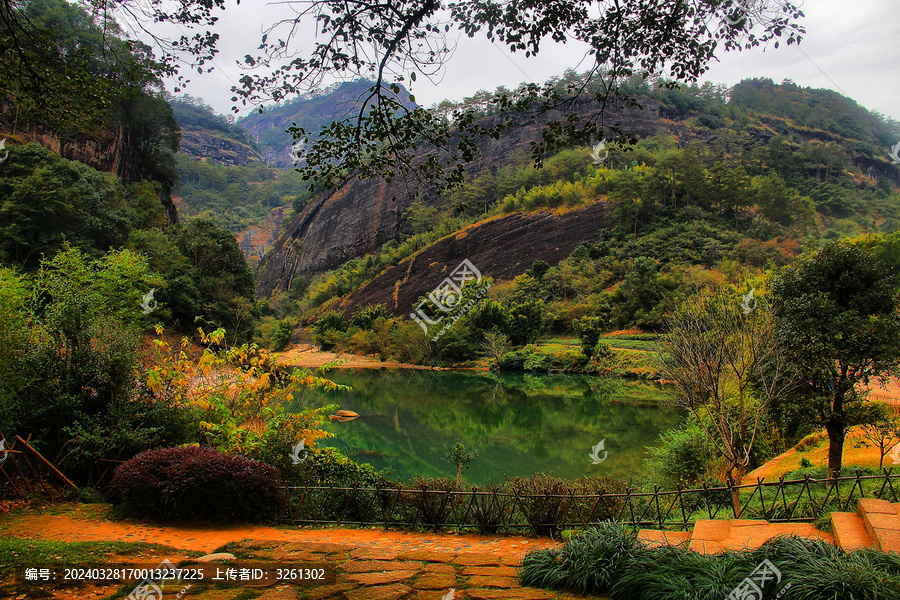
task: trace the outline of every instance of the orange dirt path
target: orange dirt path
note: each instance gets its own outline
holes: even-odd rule
[[[210,552],[226,543],[243,540],[351,544],[355,547],[370,547],[401,552],[427,550],[436,552],[490,554],[501,558],[518,559],[532,549],[558,547],[559,543],[550,540],[534,538],[443,533],[438,534],[386,531],[379,529],[337,529],[281,528],[250,525],[213,525],[179,524],[157,525],[99,519],[95,516],[63,514],[38,514],[28,512],[0,517],[0,536],[30,539],[69,541],[128,541],[164,544],[178,549]]]
[[[257,600],[446,600],[449,590],[456,589],[458,600],[575,600],[593,597],[520,586],[517,577],[517,567],[525,553],[534,549],[557,547],[559,543],[544,539],[507,536],[486,536],[445,533],[435,534],[385,531],[378,529],[339,529],[281,528],[247,525],[236,526],[180,524],[157,525],[108,520],[106,506],[66,504],[39,511],[26,511],[0,516],[0,535],[28,540],[57,541],[125,541],[164,544],[178,550],[210,553],[227,544],[226,551],[245,555],[248,549],[256,559],[288,563],[303,562],[312,563],[335,573],[335,581],[301,589],[291,583],[266,590]],[[108,597],[121,586],[90,582],[79,587],[58,586],[46,596],[55,599]],[[185,588],[182,592],[201,600],[236,600],[244,597],[242,583],[223,588]],[[169,596],[167,591],[166,600],[175,600],[181,596]],[[168,556],[170,560],[179,561],[182,557]],[[17,598],[26,598],[19,588]]]

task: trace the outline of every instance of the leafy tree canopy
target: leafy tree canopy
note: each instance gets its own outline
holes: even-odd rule
[[[704,73],[719,46],[733,51],[783,39],[789,44],[799,42],[804,31],[795,21],[803,15],[793,4],[756,3],[752,8],[736,1],[682,0],[603,0],[506,1],[473,0],[454,2],[394,0],[377,4],[343,3],[314,0],[296,3],[297,17],[274,25],[264,32],[259,56],[245,56],[246,66],[269,68],[268,74],[243,76],[232,100],[254,104],[309,91],[333,79],[366,77],[375,81],[351,116],[325,127],[307,148],[304,176],[331,186],[357,172],[390,180],[413,169],[418,177],[441,188],[462,182],[462,164],[477,156],[475,140],[483,136],[497,137],[503,129],[517,124],[512,112],[547,117],[541,140],[532,144],[532,157],[538,165],[544,156],[566,146],[624,132],[604,122],[605,108],[635,103],[620,87],[621,82],[638,73],[644,78],[663,73],[681,81],[694,81]],[[489,124],[476,122],[477,110],[454,111],[449,121],[421,108],[407,108],[398,100],[399,84],[412,85],[418,76],[437,76],[455,48],[449,40],[452,29],[471,37],[482,35],[514,52],[536,55],[547,41],[582,44],[593,65],[586,75],[562,85],[523,85],[513,92],[502,92],[487,101],[508,115]],[[302,20],[315,19],[319,36],[312,52],[298,54],[294,46]],[[588,91],[604,108],[585,122],[576,117],[574,97]],[[439,150],[413,165],[411,160],[423,143]],[[311,133],[295,127],[294,136],[309,141]]]
[[[304,177],[332,187],[356,173],[390,179],[413,174],[440,189],[463,182],[462,164],[477,156],[476,140],[515,125],[514,112],[545,119],[541,139],[531,146],[535,163],[561,148],[624,133],[604,120],[606,110],[636,103],[622,88],[622,82],[637,74],[644,79],[661,74],[686,83],[698,80],[719,49],[738,50],[781,41],[798,43],[804,31],[797,21],[803,14],[789,2],[748,4],[737,0],[511,0],[502,2],[488,0],[440,1],[387,0],[379,3],[294,0],[295,17],[274,22],[262,35],[259,55],[244,57],[247,68],[261,67],[265,72],[245,75],[234,88],[234,103],[258,105],[310,92],[334,81],[367,78],[375,81],[348,116],[324,128],[306,148]],[[455,49],[449,38],[458,32],[470,37],[481,35],[513,52],[537,55],[546,42],[582,44],[592,65],[586,76],[563,83],[521,85],[516,91],[498,93],[488,101],[506,116],[487,124],[477,122],[474,108],[453,112],[450,120],[420,107],[408,107],[400,98],[400,85],[410,85],[418,76],[437,77]],[[183,0],[174,7],[162,0],[90,0],[91,20],[97,27],[99,44],[89,45],[78,75],[86,84],[90,61],[118,42],[149,57],[149,48],[105,34],[119,32],[115,22],[132,23],[150,36],[159,58],[128,61],[141,68],[133,79],[144,81],[154,76],[175,74],[178,60],[187,60],[202,73],[204,64],[214,56],[219,36],[206,30],[168,41],[146,29],[146,22],[173,23],[201,29],[215,23],[214,10],[224,8],[225,0]],[[3,54],[7,80],[20,86],[47,87],[64,98],[65,52],[30,33],[40,29],[23,25],[27,7],[60,0],[2,1],[7,47],[17,49],[21,67],[15,67],[13,52]],[[575,115],[576,97],[585,92],[598,99],[605,108],[585,121]],[[311,52],[298,50],[297,43],[306,41],[310,21],[315,24],[317,38]],[[411,160],[423,144],[437,150],[418,162]],[[308,142],[312,134],[299,127],[293,130],[295,137]],[[43,73],[36,69],[47,58],[52,68]]]
[[[175,74],[173,67],[155,58],[149,46],[124,37],[124,33],[108,11],[116,2],[84,2],[91,11],[64,0],[1,0],[0,5],[0,89],[4,90],[4,96],[16,105],[18,120],[50,121],[57,129],[73,126],[83,130],[102,121],[116,102],[136,95],[153,85],[159,85],[162,76]]]
[[[796,267],[789,268],[774,281],[771,288],[772,305],[777,318],[780,339],[799,375],[799,395],[807,414],[819,425],[825,426],[829,436],[829,472],[840,471],[845,430],[849,426],[848,411],[860,398],[855,391],[857,384],[896,373],[900,357],[900,320],[896,295],[896,277],[870,252],[858,246],[836,242],[826,246],[810,260]]]

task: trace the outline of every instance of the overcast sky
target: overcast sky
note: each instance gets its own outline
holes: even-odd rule
[[[744,78],[769,77],[777,83],[789,78],[801,86],[830,89],[843,93],[867,108],[900,120],[900,2],[896,0],[805,0],[802,9],[806,16],[802,21],[808,32],[799,47],[781,44],[779,48],[756,49],[739,52],[721,52],[703,79],[732,86]],[[512,88],[524,81],[542,82],[570,68],[585,70],[583,48],[549,42],[543,48],[538,58],[526,59],[522,53],[511,54],[483,38],[462,37],[451,61],[446,65],[437,83],[421,77],[412,87],[418,103],[427,106],[446,98],[459,100],[481,89],[492,90],[501,84]],[[285,3],[260,0],[245,0],[237,6],[230,0],[216,28],[220,35],[220,53],[214,62],[215,69],[212,73],[200,75],[195,72],[186,92],[203,100],[220,112],[231,112],[231,87],[244,73],[234,62],[247,54],[254,54],[264,25],[287,13]]]

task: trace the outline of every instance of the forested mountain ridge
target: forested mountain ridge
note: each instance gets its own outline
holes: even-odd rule
[[[179,152],[196,159],[210,159],[225,165],[246,165],[252,161],[261,161],[262,158],[244,130],[234,124],[232,120],[218,114],[210,107],[198,99],[186,95],[177,98],[173,97],[167,98],[172,107],[174,116],[180,126],[182,137]]]
[[[314,135],[322,128],[330,125],[334,121],[346,118],[366,95],[373,82],[363,79],[350,82],[339,82],[314,93],[304,95],[292,101],[263,108],[262,112],[254,112],[238,120],[237,124],[247,132],[257,145],[266,162],[280,168],[289,168],[293,166],[292,151],[293,140],[286,130],[294,123]],[[408,108],[414,108],[416,104],[410,101],[408,92],[401,86],[399,97],[402,104]]]
[[[768,225],[754,232],[760,248],[779,235],[773,233],[800,224],[824,232],[829,229],[855,234],[873,226],[892,230],[898,217],[895,186],[900,174],[889,158],[892,137],[900,137],[898,124],[866,110],[851,100],[831,91],[802,88],[789,82],[779,85],[766,78],[743,81],[730,90],[708,84],[680,89],[657,88],[642,82],[634,82],[644,110],[619,110],[609,119],[643,140],[644,148],[626,152],[614,150],[602,168],[620,172],[639,165],[654,167],[652,189],[636,190],[644,206],[647,219],[654,219],[652,206],[675,208],[693,205],[724,215],[737,225],[742,214],[759,214]],[[383,244],[398,244],[415,232],[414,216],[424,211],[440,211],[452,202],[463,202],[470,217],[485,213],[524,186],[574,182],[595,167],[588,148],[568,156],[569,165],[518,178],[513,174],[527,162],[525,155],[539,132],[539,124],[526,122],[507,131],[497,140],[484,140],[481,159],[468,165],[468,183],[449,197],[429,196],[427,192],[412,194],[399,183],[352,180],[338,191],[315,197],[293,221],[257,271],[258,294],[266,296],[277,290],[286,291],[299,276],[304,282],[327,269],[334,269],[347,260],[378,253]],[[586,101],[577,113],[588,119],[599,107]],[[642,216],[639,210],[630,227],[636,233]],[[449,113],[453,103],[442,103],[438,108]],[[464,102],[488,105],[477,96]],[[487,120],[499,118],[485,113]]]
[[[178,179],[174,164],[181,137],[178,125],[172,115],[171,107],[162,99],[144,92],[134,97],[121,100],[108,115],[103,126],[80,130],[76,128],[65,128],[38,120],[23,119],[16,109],[15,104],[0,97],[0,133],[13,144],[36,143],[69,160],[81,162],[99,171],[114,174],[126,185],[152,179],[159,184],[159,200],[166,209],[167,220],[172,223],[178,223],[178,212],[171,198],[172,191],[176,187]]]
[[[96,334],[94,323],[129,329],[156,322],[192,331],[197,324],[228,329],[232,342],[252,335],[254,323],[254,278],[232,234],[203,219],[181,225],[172,197],[180,182],[175,160],[182,134],[162,86],[163,69],[144,45],[126,39],[115,23],[97,20],[82,7],[60,0],[18,3],[2,16],[10,27],[0,34],[5,43],[0,61],[0,138],[4,144],[0,164],[0,295],[11,290],[16,298],[21,285],[41,285],[49,278],[58,278],[54,290],[20,306],[33,311],[34,322],[66,327],[66,347],[74,347],[70,334],[90,337]],[[23,55],[41,64],[40,72],[24,70],[18,62]],[[45,315],[65,304],[65,317]],[[102,287],[102,298],[85,299]],[[68,300],[57,302],[57,294],[66,295]]]
[[[186,219],[201,218],[208,219],[233,232],[237,237],[247,259],[254,265],[278,238],[283,220],[302,208],[311,196],[307,185],[293,169],[295,159],[292,155],[292,136],[284,130],[294,124],[314,133],[344,115],[364,97],[372,82],[359,80],[337,84],[281,105],[265,107],[262,113],[255,113],[236,121],[232,117],[218,114],[202,101],[186,96],[169,99],[182,130],[182,143],[178,158],[180,185],[177,192],[179,209]],[[405,106],[414,107],[401,87],[401,96],[406,98]]]

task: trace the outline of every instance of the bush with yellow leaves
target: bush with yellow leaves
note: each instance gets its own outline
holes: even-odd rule
[[[182,338],[179,349],[163,339],[154,340],[152,364],[147,371],[147,385],[155,396],[183,405],[195,407],[200,413],[199,426],[208,445],[226,453],[237,454],[264,461],[277,467],[284,473],[290,472],[292,447],[301,441],[307,446],[332,435],[320,428],[326,417],[336,406],[312,407],[312,390],[348,390],[351,389],[307,370],[289,370],[276,364],[277,356],[260,349],[255,343],[227,348],[223,345],[225,332],[222,328],[209,333],[198,328],[199,340],[204,347],[199,356],[187,337]],[[164,332],[159,326],[156,331],[160,339]]]

